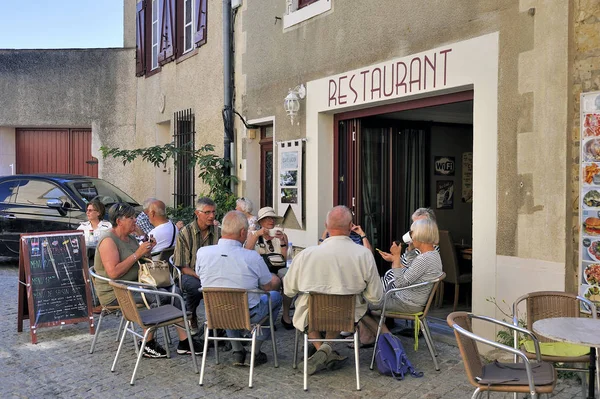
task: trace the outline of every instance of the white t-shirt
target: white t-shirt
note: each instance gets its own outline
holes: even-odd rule
[[[175,246],[177,236],[179,232],[175,225],[170,221],[157,226],[149,232],[149,235],[152,234],[157,244],[153,249],[153,253],[159,252],[165,249]]]

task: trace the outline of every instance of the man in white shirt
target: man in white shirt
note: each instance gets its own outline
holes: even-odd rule
[[[159,252],[165,249],[174,247],[179,230],[176,227],[166,216],[166,207],[163,201],[157,200],[153,200],[145,211],[147,214],[150,222],[154,227],[148,234],[157,242],[153,250],[154,253]]]
[[[247,289],[261,289],[270,293],[273,317],[276,318],[282,305],[282,297],[279,292],[281,281],[276,275],[270,273],[267,266],[260,255],[255,251],[243,248],[243,244],[247,238],[248,222],[246,215],[238,211],[230,211],[223,218],[221,234],[218,244],[202,247],[197,251],[195,268],[203,287],[236,288]],[[248,300],[251,323],[256,323],[269,314],[269,306],[268,295],[250,294]],[[268,357],[260,349],[264,341],[270,339],[270,328],[263,328],[257,338],[255,349],[255,366],[266,363]],[[240,341],[232,341],[233,365],[244,365],[246,353]],[[226,330],[228,337],[241,337],[241,330]]]
[[[356,245],[349,236],[353,225],[351,212],[346,206],[336,206],[327,214],[326,228],[330,236],[319,245],[306,248],[295,257],[284,279],[284,294],[290,298],[298,294],[293,322],[297,330],[304,331],[308,322],[308,296],[298,293],[308,291],[343,295],[356,294],[355,321],[359,321],[367,311],[367,303],[378,303],[383,293],[382,285],[373,255],[370,250],[360,245]],[[334,368],[344,360],[339,358],[327,343],[314,342],[317,352],[308,359],[308,373],[312,374],[323,367]],[[310,332],[308,338],[321,339],[319,332]],[[337,338],[339,332],[327,332],[326,338]]]

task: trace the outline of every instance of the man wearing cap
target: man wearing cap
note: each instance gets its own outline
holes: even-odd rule
[[[276,224],[280,224],[284,218],[277,215],[272,207],[264,207],[259,210],[257,218],[257,223],[261,228],[257,230],[249,231],[245,246],[246,249],[253,249],[262,255],[273,253],[281,254],[287,260],[288,236],[279,228],[275,228]],[[289,315],[292,299],[283,296],[283,310],[281,322],[285,329],[290,330],[294,328]],[[283,278],[288,268],[283,268],[278,271],[278,277]]]
[[[174,266],[178,267],[182,273],[182,282],[184,297],[189,310],[192,312],[192,326],[197,329],[197,319],[196,310],[202,297],[198,290],[201,286],[201,282],[195,271],[196,259],[198,249],[210,245],[216,245],[220,237],[220,232],[219,227],[214,225],[216,210],[216,204],[212,199],[204,197],[197,200],[195,214],[196,220],[185,226],[181,230],[177,238],[174,253]]]
[[[367,303],[378,303],[383,294],[383,288],[372,252],[363,246],[355,244],[349,237],[353,225],[351,211],[346,206],[336,206],[327,214],[326,227],[330,235],[321,245],[308,247],[296,255],[284,279],[284,296],[291,297],[298,295],[293,322],[296,329],[304,331],[308,323],[308,296],[302,292],[318,292],[341,295],[355,294],[356,298],[355,313],[355,322],[359,321],[367,311]],[[312,374],[325,367],[332,369],[341,366],[346,359],[336,354],[327,343],[313,342],[317,351],[307,361],[308,374]],[[335,339],[340,332],[326,332],[326,338]],[[321,338],[319,332],[310,332],[309,338]]]

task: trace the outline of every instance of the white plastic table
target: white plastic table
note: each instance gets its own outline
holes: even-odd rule
[[[590,354],[590,371],[588,399],[592,399],[595,397],[594,388],[594,372],[600,372],[600,368],[596,366],[596,352],[600,346],[600,320],[581,317],[560,317],[558,318],[549,318],[537,321],[533,323],[533,331],[542,336],[558,341],[582,345],[591,347]],[[600,379],[600,375],[596,375],[596,379]]]

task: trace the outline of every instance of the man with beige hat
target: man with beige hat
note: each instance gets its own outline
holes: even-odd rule
[[[263,207],[258,211],[257,222],[261,229],[249,232],[247,238],[245,245],[245,249],[253,249],[263,256],[272,253],[280,254],[287,260],[288,250],[288,237],[283,231],[283,227],[275,226],[283,222],[283,217],[277,215],[272,207]],[[289,313],[292,299],[283,296],[283,311],[281,321],[283,327],[289,330],[294,328]],[[282,267],[277,273],[280,278],[283,278],[287,269]]]

